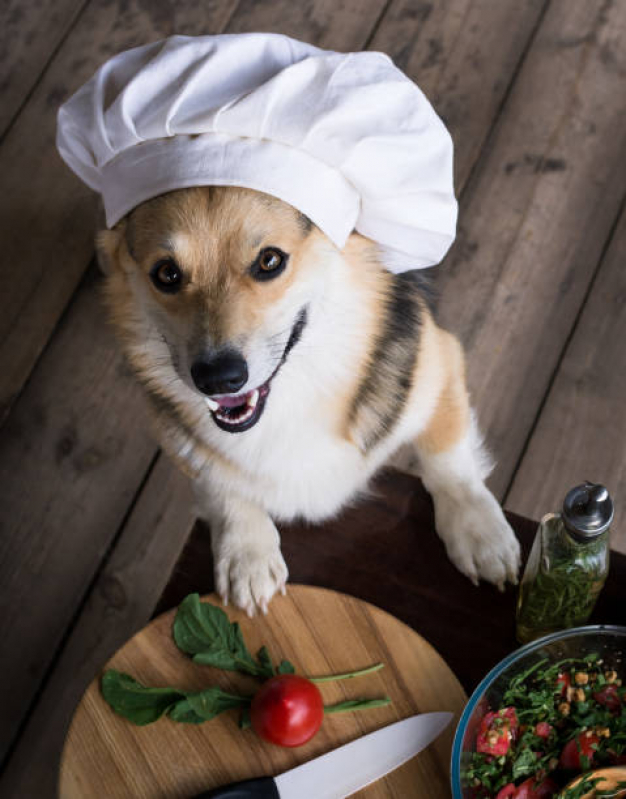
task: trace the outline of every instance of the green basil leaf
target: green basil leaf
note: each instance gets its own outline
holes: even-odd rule
[[[142,726],[153,722],[166,713],[173,721],[198,724],[208,720],[225,711],[234,708],[250,709],[251,696],[232,695],[215,686],[200,691],[188,692],[167,687],[163,688],[146,687],[127,674],[110,669],[104,674],[101,682],[103,696],[113,710],[135,724]]]
[[[230,709],[250,706],[251,698],[232,695],[227,693],[216,687],[211,687],[200,692],[187,694],[187,700],[192,710],[204,720],[209,720],[223,712]]]
[[[254,661],[245,644],[239,625],[230,622],[225,612],[219,608],[209,603],[201,603],[198,594],[191,594],[185,598],[179,607],[173,625],[173,635],[176,645],[185,653],[193,656],[194,662],[226,670],[238,671],[257,676],[265,676],[264,670]]]
[[[142,726],[154,722],[170,709],[180,700],[184,698],[182,692],[169,688],[149,688],[142,685],[127,674],[114,670],[109,670],[102,676],[101,687],[104,698],[115,712],[137,725]]]
[[[292,663],[287,660],[282,660],[277,669],[277,674],[295,674],[295,668]]]
[[[204,722],[205,720],[202,716],[198,715],[192,707],[189,699],[186,698],[179,701],[169,710],[167,714],[170,719],[180,723],[186,723],[199,724]]]

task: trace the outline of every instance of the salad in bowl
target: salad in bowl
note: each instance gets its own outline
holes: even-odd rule
[[[584,796],[620,796],[626,787],[618,785],[612,793],[589,793],[594,787],[591,778],[571,785],[579,775],[590,775],[595,769],[626,765],[626,627],[591,626],[560,632],[532,642],[506,658],[485,677],[470,699],[458,726],[452,753],[452,787],[454,799],[550,799],[577,799]]]

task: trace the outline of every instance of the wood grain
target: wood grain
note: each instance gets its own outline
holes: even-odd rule
[[[527,45],[542,17],[546,4],[545,0],[532,0],[522,3],[499,3],[492,0],[446,0],[435,3],[411,0],[393,2],[370,47],[388,53],[397,65],[416,81],[447,125],[455,144],[454,169],[457,192],[462,193],[468,178],[526,52]]]
[[[204,3],[163,1],[146,3],[139,0],[114,0],[107,2],[92,0],[52,60],[45,74],[0,146],[0,172],[4,186],[0,198],[0,239],[3,255],[0,265],[0,278],[3,288],[0,298],[0,424],[7,415],[92,257],[98,202],[96,195],[79,181],[57,154],[55,144],[57,110],[62,102],[84,83],[107,58],[121,50],[177,32],[182,33],[215,32],[221,29],[231,14],[236,0],[214,0]]]
[[[326,705],[352,698],[390,695],[393,704],[381,709],[326,717],[320,731],[307,745],[291,750],[264,744],[251,730],[239,731],[234,713],[225,714],[203,725],[177,725],[166,718],[149,727],[137,728],[114,714],[101,697],[97,679],[89,688],[74,717],[63,754],[59,791],[61,799],[148,797],[184,797],[236,780],[281,772],[381,727],[419,712],[451,709],[457,720],[466,698],[461,686],[441,658],[419,635],[385,612],[352,597],[318,588],[290,585],[287,596],[276,599],[268,616],[249,621],[243,612],[228,611],[231,620],[240,622],[247,643],[253,653],[265,643],[276,660],[285,657],[293,662],[298,673],[316,675],[345,672],[381,661],[385,669],[354,681],[324,684],[321,690]],[[254,690],[254,680],[196,665],[177,650],[171,638],[172,612],[158,618],[114,656],[107,666],[128,672],[147,685],[183,685],[194,691],[213,683],[233,692]],[[449,796],[449,761],[455,721],[431,747],[383,779],[354,795],[366,799],[399,796],[426,796],[433,799]],[[220,603],[214,595],[209,600]]]
[[[37,82],[62,39],[66,35],[85,4],[85,0],[4,0],[0,8],[0,140]]]
[[[624,410],[626,389],[626,212],[623,212],[583,312],[567,348],[507,499],[507,506],[520,513],[527,513],[534,507],[559,509],[567,490],[586,479],[606,483],[615,501],[615,516],[611,534],[612,547],[626,553],[626,515],[624,511],[626,492],[626,417]]]
[[[626,127],[626,95],[623,91],[626,50],[618,44],[626,39],[626,4],[590,4],[584,0],[552,1],[462,203],[459,237],[440,274],[442,295],[441,316],[443,323],[459,334],[468,351],[470,384],[478,414],[498,462],[490,484],[500,498],[513,475],[519,457],[602,252],[604,243],[618,214],[626,180],[626,161],[623,156]]]
[[[85,690],[103,664],[133,634],[144,626],[170,577],[194,520],[193,503],[187,479],[177,470],[172,469],[164,457],[160,457],[151,472],[149,481],[133,509],[119,541],[91,589],[70,637],[55,663],[43,692],[22,733],[19,745],[0,779],[0,797],[37,797],[43,799],[56,796],[58,769],[63,743],[73,712]]]
[[[135,382],[125,370],[110,328],[104,323],[94,270],[83,284],[13,414],[6,423],[0,441],[0,477],[3,499],[0,509],[0,582],[1,590],[0,640],[20,644],[4,648],[0,696],[4,721],[0,728],[0,755],[4,755],[28,709],[30,701],[47,670],[59,644],[116,533],[156,452],[146,424],[125,425],[122,420],[142,417],[146,410]],[[83,358],[74,358],[76,341],[83,341]],[[105,376],[115,373],[115,392],[109,392],[110,382]]]

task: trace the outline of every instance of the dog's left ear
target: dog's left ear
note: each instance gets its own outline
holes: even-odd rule
[[[105,275],[110,275],[115,269],[120,267],[119,258],[119,249],[124,235],[125,221],[121,221],[112,229],[108,229],[100,230],[96,235],[96,251],[98,263]]]

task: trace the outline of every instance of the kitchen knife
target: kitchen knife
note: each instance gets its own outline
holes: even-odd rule
[[[392,724],[358,739],[283,773],[276,777],[265,777],[234,783],[199,794],[195,799],[343,799],[395,769],[429,745],[448,726],[453,714],[448,712],[434,712],[414,716]]]

